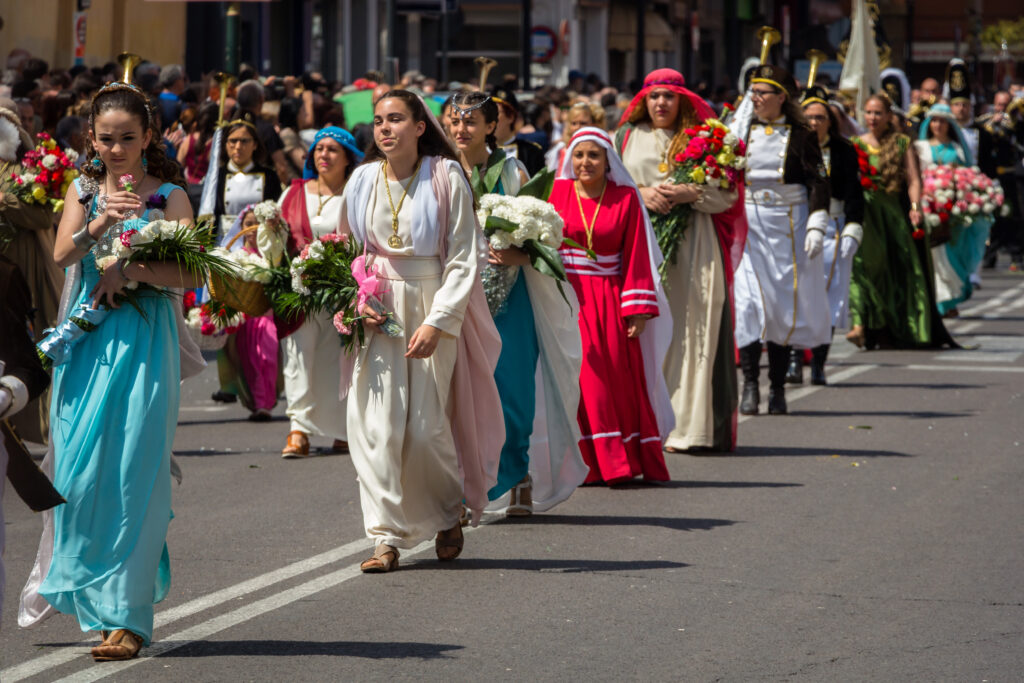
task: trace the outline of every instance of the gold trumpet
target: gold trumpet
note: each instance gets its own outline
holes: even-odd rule
[[[122,78],[122,82],[127,85],[132,85],[132,75],[135,69],[143,60],[141,56],[133,53],[124,52],[118,55],[116,60],[121,66],[123,70]]]
[[[810,49],[805,56],[810,62],[809,70],[805,88],[810,88],[814,86],[818,70],[822,62],[826,61],[828,57],[823,51],[815,49]]]
[[[478,66],[480,71],[479,76],[479,90],[482,92],[486,92],[487,86],[487,81],[490,71],[499,63],[495,60],[489,57],[479,56],[473,62]]]
[[[222,125],[224,121],[224,113],[227,94],[229,88],[234,80],[234,76],[224,72],[218,72],[213,75],[213,80],[217,83],[219,91],[219,101],[218,126]]]
[[[760,60],[761,64],[767,63],[769,54],[771,47],[781,41],[781,33],[775,28],[768,26],[762,26],[757,32],[757,36],[761,42],[761,49]]]

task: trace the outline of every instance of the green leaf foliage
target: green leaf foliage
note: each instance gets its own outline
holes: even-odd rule
[[[553,186],[555,175],[554,171],[545,168],[541,170],[528,181],[519,191],[516,196],[528,196],[547,201],[550,196]]]

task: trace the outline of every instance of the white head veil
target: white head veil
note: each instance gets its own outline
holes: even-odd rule
[[[659,315],[649,321],[640,337],[648,392],[663,440],[675,425],[675,418],[662,369],[664,359],[672,340],[672,318],[658,269],[664,260],[645,205],[638,187],[627,170],[617,152],[611,139],[605,131],[596,127],[583,127],[569,141],[560,172],[559,179],[576,179],[572,164],[573,149],[582,142],[593,142],[605,150],[609,167],[608,180],[618,185],[632,188],[639,203],[647,240],[651,269],[654,279]]]
[[[232,251],[237,251],[244,248],[244,239],[235,239],[241,231],[245,215],[254,209],[255,204],[249,204],[241,210],[235,219],[230,229],[221,238],[219,246]]]

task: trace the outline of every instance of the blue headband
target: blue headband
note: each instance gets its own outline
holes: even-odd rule
[[[318,173],[315,168],[313,151],[318,143],[325,138],[329,138],[335,141],[348,151],[354,158],[356,162],[362,161],[364,154],[357,146],[355,139],[348,131],[336,126],[328,126],[318,131],[308,151],[303,174],[304,179],[309,179],[317,177]]]

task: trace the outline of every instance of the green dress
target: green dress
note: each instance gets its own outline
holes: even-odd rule
[[[874,187],[865,187],[864,234],[862,243],[854,258],[850,290],[850,304],[851,326],[863,325],[869,349],[880,344],[902,349],[953,344],[937,313],[931,284],[933,276],[927,235],[920,240],[914,240],[912,227],[898,193],[889,193],[879,187],[880,173],[866,174]],[[854,137],[853,142],[862,152],[866,152],[871,169],[879,169],[879,150]],[[901,156],[907,153],[911,142],[904,134],[897,138]]]

